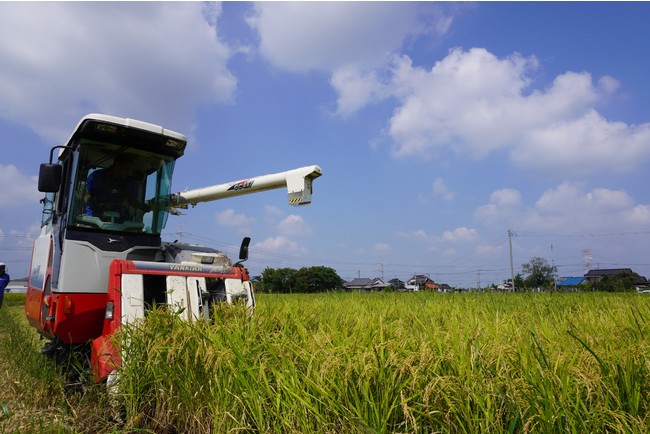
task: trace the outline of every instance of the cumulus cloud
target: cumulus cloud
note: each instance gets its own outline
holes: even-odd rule
[[[249,225],[255,222],[256,220],[255,218],[247,216],[243,214],[238,214],[232,209],[226,209],[216,215],[217,223],[223,226],[238,227]]]
[[[249,25],[256,30],[259,36],[261,54],[277,67],[291,72],[322,71],[331,74],[330,83],[337,93],[337,114],[344,116],[351,115],[369,103],[379,101],[389,96],[386,72],[395,55],[403,45],[423,35],[438,37],[447,33],[453,21],[453,16],[461,7],[427,3],[369,2],[263,2],[256,4],[255,11],[248,19]]]
[[[583,175],[599,171],[623,172],[632,170],[650,158],[650,123],[639,125],[628,125],[623,122],[612,122],[605,119],[594,109],[581,117],[551,124],[544,128],[535,129],[523,135],[521,144],[512,150],[512,161],[521,166],[529,168],[544,168],[562,173],[570,173],[574,175]]]
[[[391,246],[385,243],[378,242],[373,245],[373,252],[376,254],[381,255],[385,255],[390,254],[392,250]]]
[[[454,14],[440,9],[432,20],[437,26],[423,26],[417,15],[419,5],[381,4],[370,7],[362,3],[284,4],[261,4],[250,22],[259,31],[262,53],[276,66],[292,71],[322,70],[331,73],[330,83],[337,93],[336,111],[339,115],[349,116],[369,105],[394,97],[398,103],[384,130],[393,142],[392,155],[397,158],[410,157],[430,157],[449,151],[478,160],[496,151],[505,151],[513,164],[526,169],[577,176],[603,171],[628,171],[638,168],[650,158],[650,123],[632,125],[606,119],[595,109],[618,91],[620,84],[614,77],[605,76],[594,79],[588,72],[566,72],[555,77],[547,87],[538,86],[535,75],[541,66],[538,58],[515,53],[501,58],[483,48],[453,49],[429,69],[415,65],[409,57],[398,53],[408,39],[432,33],[442,35],[448,31]],[[301,38],[294,37],[300,31]]]
[[[521,195],[519,191],[515,189],[508,188],[504,188],[493,192],[490,196],[490,203],[500,206],[515,206],[521,204]]]
[[[469,229],[465,227],[460,227],[450,231],[445,231],[441,238],[444,241],[453,243],[473,241],[479,238],[475,228]]]
[[[428,156],[449,150],[478,159],[502,148],[509,153],[512,162],[520,167],[561,174],[581,175],[602,171],[625,171],[637,168],[650,158],[650,123],[635,125],[607,120],[595,110],[595,106],[616,91],[620,85],[615,79],[607,76],[594,81],[589,73],[567,72],[556,77],[548,87],[543,89],[534,88],[534,74],[539,65],[535,56],[525,57],[516,53],[501,59],[485,49],[475,48],[468,50],[454,49],[429,70],[414,66],[409,58],[404,56],[395,61],[387,87],[400,102],[388,124],[388,132],[394,142],[393,155],[397,157]]]
[[[475,218],[484,224],[489,225],[497,224],[512,220],[513,210],[518,210],[521,204],[521,195],[519,191],[515,189],[505,188],[495,191],[490,195],[490,199],[488,203],[477,208],[475,212]]]
[[[0,205],[4,210],[15,208],[27,204],[32,204],[37,203],[45,195],[37,190],[37,178],[23,175],[15,165],[4,165],[0,164],[0,185],[5,186],[11,186],[11,188],[3,188],[0,197]]]
[[[650,204],[638,204],[626,191],[603,188],[596,188],[586,191],[584,184],[565,182],[556,187],[545,191],[531,206],[525,206],[516,190],[500,190],[493,193],[489,203],[478,208],[475,212],[475,218],[483,224],[490,226],[513,227],[526,231],[566,234],[587,232],[604,233],[613,231],[612,222],[616,222],[616,231],[632,230],[650,224]]]
[[[299,246],[296,242],[292,241],[284,236],[280,235],[276,237],[269,237],[263,241],[255,244],[253,248],[258,249],[265,251],[274,252],[280,252],[288,254],[304,254],[308,251],[304,248]]]
[[[337,113],[342,116],[349,116],[370,103],[377,102],[390,96],[391,90],[389,84],[382,82],[378,74],[375,70],[365,71],[353,66],[348,66],[339,68],[333,72],[330,83],[336,90],[338,95],[337,102]]]
[[[312,231],[310,226],[305,222],[302,216],[292,214],[288,216],[279,223],[276,228],[279,234],[291,236],[305,236],[310,235]]]
[[[401,3],[325,2],[262,2],[256,4],[255,11],[248,19],[249,25],[258,31],[260,42],[260,52],[275,66],[289,71],[300,72],[311,70],[331,71],[349,65],[375,65],[384,61],[386,56],[401,46],[405,37],[428,30],[418,21],[418,4],[405,5]]]
[[[475,241],[479,239],[479,236],[477,230],[473,228],[459,227],[449,231],[445,231],[440,235],[432,235],[423,230],[418,230],[410,232],[401,232],[398,234],[401,238],[422,241],[427,243],[436,244],[443,242],[448,243],[457,243],[462,242]]]
[[[425,230],[419,229],[414,231],[408,232],[402,231],[397,233],[399,237],[405,239],[421,241],[426,242],[432,242],[436,240],[436,237],[429,235]]]
[[[95,111],[142,119],[184,132],[192,131],[194,113],[199,105],[231,100],[237,82],[226,66],[231,50],[217,37],[216,22],[221,12],[220,7],[204,6],[200,3],[49,3],[4,3],[0,5],[0,87],[0,116],[30,127],[48,141],[64,141],[69,128],[84,114]]]
[[[501,58],[483,48],[455,49],[428,69],[415,65],[409,57],[399,54],[406,42],[425,35],[441,36],[448,32],[456,11],[451,8],[432,9],[429,5],[390,3],[264,3],[258,4],[248,23],[259,33],[260,52],[276,67],[295,72],[317,70],[332,74],[329,82],[337,93],[336,110],[339,115],[350,116],[368,105],[394,97],[399,102],[385,130],[393,143],[392,155],[396,157],[430,157],[450,150],[460,155],[480,159],[496,151],[504,150],[515,165],[523,168],[559,174],[584,175],[600,171],[630,171],[650,159],[650,124],[630,125],[605,119],[594,108],[618,90],[620,85],[616,79],[606,76],[595,79],[587,72],[567,72],[559,75],[545,88],[536,87],[536,73],[540,66],[538,58],[515,53]]]
[[[442,179],[439,177],[434,180],[433,185],[433,190],[434,196],[441,197],[446,201],[451,201],[454,197],[454,192],[450,191]]]

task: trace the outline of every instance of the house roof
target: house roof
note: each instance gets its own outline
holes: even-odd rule
[[[371,279],[367,278],[356,278],[351,281],[344,284],[344,287],[349,288],[364,288],[368,289],[377,288],[383,288],[389,286],[389,285],[385,283],[382,279],[378,278]]]
[[[597,277],[612,276],[616,275],[620,273],[633,273],[630,268],[620,268],[618,269],[601,269],[589,270],[585,275],[585,277]]]
[[[577,286],[581,284],[586,280],[585,277],[559,277],[556,283],[557,286],[564,286],[568,287]]]
[[[409,283],[414,280],[415,280],[415,284],[420,285],[422,285],[432,280],[427,276],[425,275],[414,275],[409,279],[407,283]]]
[[[364,278],[356,278],[349,282],[346,282],[346,285],[351,285],[355,286],[362,285],[368,285],[372,283],[372,279]]]
[[[609,276],[616,276],[620,274],[636,276],[638,278],[634,284],[646,284],[647,282],[646,277],[638,275],[638,274],[633,272],[630,268],[620,268],[618,269],[600,269],[590,270],[585,276],[586,279],[596,279]]]

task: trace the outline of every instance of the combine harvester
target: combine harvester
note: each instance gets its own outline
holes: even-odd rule
[[[323,174],[319,166],[311,166],[173,194],[171,190],[172,173],[176,160],[183,155],[187,140],[184,135],[141,121],[91,113],[82,118],[66,145],[52,147],[49,163],[41,164],[38,187],[44,193],[41,233],[34,243],[25,306],[28,321],[48,342],[41,351],[47,355],[64,354],[76,347],[90,343],[90,362],[96,380],[105,379],[121,362],[119,352],[111,343],[111,337],[120,326],[144,317],[155,304],[171,306],[186,320],[209,318],[212,303],[242,301],[251,311],[255,305],[253,286],[242,262],[248,258],[249,237],[243,239],[238,262],[234,264],[224,253],[211,248],[161,240],[161,233],[169,214],[179,214],[178,209],[205,202],[273,189],[287,187],[290,205],[298,206],[311,203],[313,180]],[[120,171],[128,182],[128,190],[119,182],[113,182],[112,189],[99,200],[92,195],[101,179],[100,171]],[[60,149],[58,161],[53,163],[55,149]],[[104,175],[102,180],[115,179]]]

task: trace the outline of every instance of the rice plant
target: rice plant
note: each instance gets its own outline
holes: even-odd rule
[[[647,432],[649,424],[650,366],[650,299],[633,294],[464,294],[331,293],[306,295],[260,295],[255,316],[250,320],[243,309],[225,307],[216,312],[214,322],[184,322],[166,311],[153,311],[140,326],[124,330],[126,364],[121,373],[120,398],[126,406],[126,426],[157,431],[204,432],[245,431],[249,432],[382,433],[407,432]]]
[[[384,433],[540,433],[572,432],[645,433],[650,431],[650,297],[636,294],[579,293],[551,294],[328,293],[324,294],[261,295],[253,318],[239,306],[221,306],[213,312],[213,321],[184,322],[171,312],[155,309],[137,326],[123,328],[118,338],[123,345],[124,366],[120,369],[117,395],[108,396],[105,384],[82,383],[81,387],[67,388],[65,372],[37,352],[41,343],[23,316],[21,301],[6,300],[0,316],[0,432],[143,432]],[[123,417],[114,420],[111,402],[120,404]]]

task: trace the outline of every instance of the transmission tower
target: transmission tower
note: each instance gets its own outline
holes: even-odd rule
[[[586,274],[591,270],[592,264],[591,250],[590,248],[586,248],[582,250],[583,258],[583,263],[585,274]]]
[[[180,223],[177,228],[177,233],[176,231],[177,239],[180,242],[184,242],[184,234],[185,236],[184,229],[184,224],[182,223]]]

